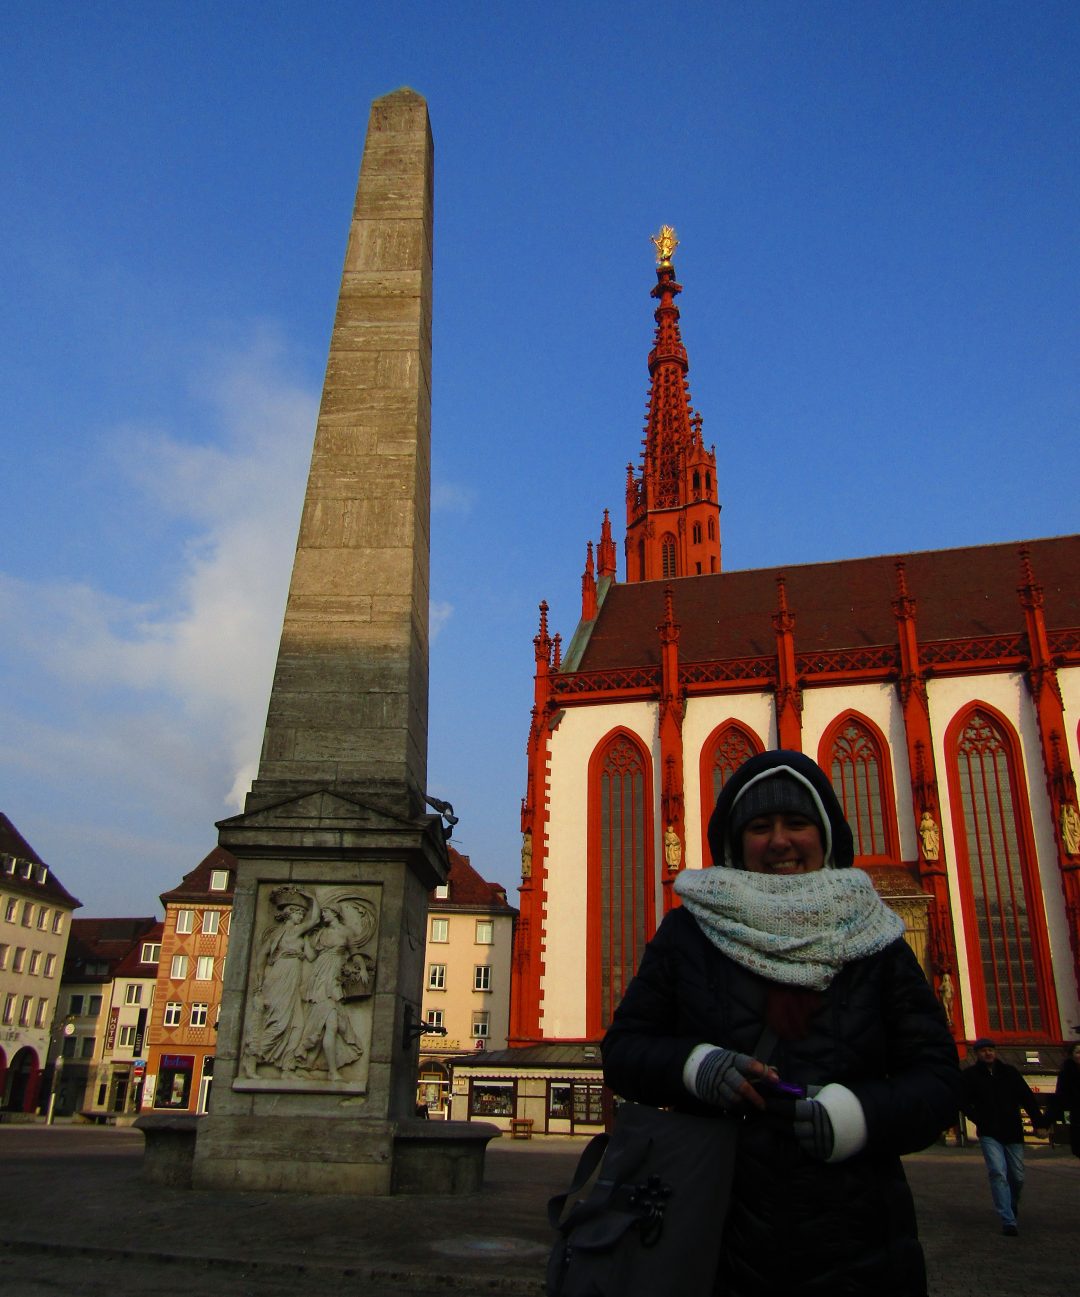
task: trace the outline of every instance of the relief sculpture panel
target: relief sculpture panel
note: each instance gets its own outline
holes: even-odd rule
[[[366,1089],[372,1029],[372,997],[375,990],[379,916],[377,888],[286,884],[260,885],[238,1078],[235,1089],[325,1089],[360,1091]]]

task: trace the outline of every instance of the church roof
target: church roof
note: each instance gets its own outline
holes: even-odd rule
[[[675,621],[680,625],[679,656],[683,663],[774,655],[776,643],[772,617],[778,606],[777,579],[785,579],[788,605],[795,618],[794,640],[800,655],[820,650],[896,644],[897,628],[891,604],[897,593],[897,561],[905,563],[908,590],[917,603],[916,624],[920,643],[1023,633],[1026,622],[1017,589],[1022,580],[1019,551],[1022,544],[1029,550],[1034,577],[1044,590],[1046,625],[1051,629],[1080,627],[1080,590],[1075,579],[1080,567],[1080,534],[1046,539],[693,576],[671,580],[610,585],[576,670],[587,671],[657,664],[661,658],[657,626],[664,620],[664,588],[672,586]]]

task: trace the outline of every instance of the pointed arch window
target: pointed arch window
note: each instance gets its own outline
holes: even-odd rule
[[[975,931],[968,936],[974,977],[981,973],[986,1029],[1005,1035],[1043,1035],[1049,1030],[1037,943],[1033,931],[1033,909],[1024,876],[1031,874],[1030,848],[1022,824],[1022,790],[1018,787],[1012,741],[1002,725],[985,709],[975,708],[955,733],[955,767],[950,771],[960,805],[954,811],[954,825]]]
[[[708,822],[724,784],[750,757],[764,750],[761,742],[750,730],[735,722],[725,722],[713,733],[702,748],[701,771],[702,859],[704,866],[711,863],[707,837]]]
[[[627,733],[619,731],[599,746],[590,764],[589,972],[588,1013],[590,1034],[605,1029],[634,974],[654,926],[654,894],[650,767],[647,755]]]
[[[695,545],[700,545],[702,541],[702,527],[700,522],[696,522],[692,524],[692,540]]]
[[[856,859],[864,863],[897,859],[895,816],[890,786],[887,780],[887,749],[882,737],[864,720],[848,715],[834,725],[824,739],[821,763],[830,773],[831,780],[853,832]]]
[[[663,536],[661,552],[662,558],[662,578],[667,579],[678,576],[675,538],[670,534]]]
[[[708,539],[711,541],[715,539],[715,520],[710,516],[708,519],[707,525]]]

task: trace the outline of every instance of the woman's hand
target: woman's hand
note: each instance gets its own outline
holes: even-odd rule
[[[765,1099],[754,1087],[754,1083],[764,1080],[776,1081],[779,1077],[775,1070],[751,1056],[719,1047],[710,1051],[699,1064],[694,1081],[694,1088],[699,1098],[728,1110],[737,1108],[745,1102],[761,1110],[765,1109]]]

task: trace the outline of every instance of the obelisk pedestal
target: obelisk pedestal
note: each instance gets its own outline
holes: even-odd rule
[[[193,1174],[195,1187],[366,1194],[472,1191],[478,1187],[489,1128],[415,1120],[415,1088],[428,890],[445,879],[448,863],[442,821],[426,812],[433,152],[426,103],[404,88],[372,104],[259,770],[242,815],[220,822],[220,840],[239,860],[215,1068],[212,1111],[198,1129]]]

